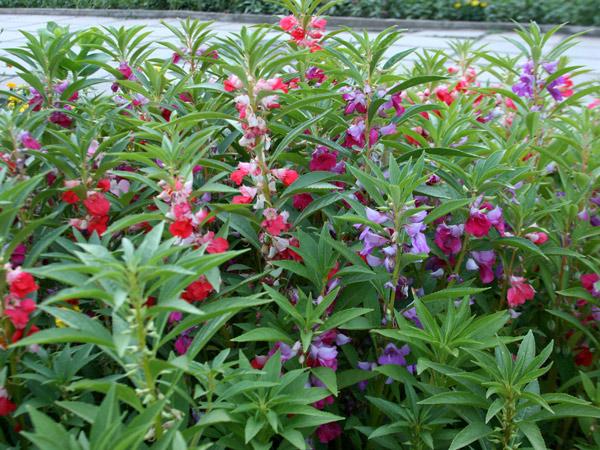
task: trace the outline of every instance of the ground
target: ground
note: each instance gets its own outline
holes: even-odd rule
[[[48,21],[53,21],[61,25],[68,25],[73,30],[84,29],[94,26],[127,26],[143,24],[154,33],[150,36],[157,42],[173,38],[170,34],[169,30],[162,26],[158,19],[122,19],[111,17],[90,17],[35,15],[0,15],[2,23],[0,37],[0,54],[5,53],[4,49],[24,45],[25,39],[20,30],[34,32],[44,27]],[[392,49],[393,53],[410,48],[444,49],[449,47],[449,42],[453,39],[475,39],[479,45],[486,44],[488,51],[500,54],[517,54],[518,50],[503,38],[508,37],[516,37],[514,33],[473,30],[450,30],[432,29],[423,31],[410,31]],[[600,80],[600,37],[581,37],[579,45],[566,52],[574,65],[585,66],[591,71],[577,80]],[[212,27],[218,34],[238,31],[244,25],[227,22],[215,22]],[[14,70],[3,65],[0,69],[0,84],[4,84],[9,81],[17,81],[14,74]],[[164,52],[165,56],[169,54],[169,50],[157,44],[160,52]],[[563,35],[555,35],[552,40],[557,41],[566,37]],[[177,23],[177,19],[167,19],[167,23]]]

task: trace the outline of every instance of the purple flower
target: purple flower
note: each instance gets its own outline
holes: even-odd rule
[[[487,251],[477,251],[471,252],[473,259],[469,259],[467,262],[467,270],[479,270],[480,278],[483,284],[491,283],[494,279],[493,265],[495,264],[496,258],[496,253],[492,250]]]
[[[408,319],[412,321],[418,328],[423,328],[422,324],[419,319],[415,307],[413,307],[403,313],[403,316]]]
[[[355,111],[362,114],[366,113],[366,98],[364,93],[358,90],[355,90],[350,92],[345,93],[342,97],[347,103],[344,113],[346,115],[354,113]]]
[[[578,219],[584,221],[588,221],[590,220],[590,216],[588,211],[587,208],[585,208],[577,214]]]
[[[285,362],[296,356],[299,347],[295,345],[291,347],[283,342],[280,341],[275,343],[275,345],[270,350],[267,356],[269,359],[273,355],[279,350],[281,355],[281,362]]]
[[[554,62],[543,63],[542,66],[544,69],[548,74],[552,74],[556,72],[558,64],[558,61],[554,61]]]
[[[532,75],[525,74],[520,76],[520,81],[512,86],[512,91],[516,94],[521,97],[526,97],[530,98],[533,97],[533,90],[535,79]]]
[[[336,347],[323,344],[322,342],[317,341],[312,343],[310,347],[310,358],[311,360],[309,364],[312,367],[328,367],[335,371],[337,368],[337,351]]]
[[[361,370],[368,371],[372,371],[378,365],[376,364],[377,363],[365,361],[367,362],[362,362],[358,361],[357,367]],[[368,381],[364,380],[358,383],[358,386],[361,391],[363,391],[367,388]]]
[[[380,131],[382,135],[392,135],[396,133],[397,131],[397,129],[396,124],[392,122],[392,123],[389,124],[380,128]]]
[[[410,353],[410,347],[407,345],[402,346],[401,348],[397,348],[393,343],[389,343],[385,348],[383,352],[379,357],[377,362],[381,365],[394,365],[407,366],[407,363],[404,357]],[[392,378],[389,378],[386,380],[386,384],[390,384],[393,382]],[[412,368],[406,367],[411,373],[415,370]]]
[[[388,243],[388,239],[372,232],[371,232],[369,228],[365,228],[365,230],[360,234],[359,238],[363,243],[363,248],[360,253],[361,255],[365,256],[370,254],[375,248],[380,247]]]
[[[383,353],[379,357],[377,362],[381,365],[385,365],[390,364],[397,365],[406,366],[405,356],[410,353],[410,347],[406,344],[400,348],[396,347],[393,343],[390,343],[385,346]]]
[[[412,246],[410,252],[414,254],[418,254],[423,253],[427,254],[430,252],[430,248],[428,246],[425,235],[421,232],[427,228],[421,221],[416,223],[405,224],[405,229],[407,233],[410,237]]]
[[[554,100],[558,102],[563,101],[564,97],[561,91],[558,87],[559,86],[563,84],[565,82],[563,77],[559,77],[554,80],[546,85],[546,90],[550,93]]]
[[[381,213],[366,206],[365,210],[367,219],[373,222],[378,224],[382,224],[389,220],[391,220],[390,219],[387,214],[383,213]]]

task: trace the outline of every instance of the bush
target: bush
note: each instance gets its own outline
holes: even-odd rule
[[[514,20],[522,22],[536,21],[540,23],[568,23],[582,25],[600,25],[600,11],[596,0],[575,0],[567,2],[560,0],[533,1],[529,0],[340,0],[326,11],[330,15],[384,18],[478,21],[509,21]],[[261,0],[84,0],[0,0],[0,7],[88,8],[129,9],[189,10],[213,12],[268,14],[284,14],[285,8],[269,1]]]
[[[155,43],[142,26],[71,31],[54,23],[0,59],[15,68],[24,85],[10,84],[0,95],[0,343],[0,439],[6,448],[74,449],[321,448],[345,445],[354,448],[574,448],[591,449],[600,446],[599,346],[600,249],[600,106],[598,83],[579,82],[583,68],[571,66],[564,53],[575,42],[569,37],[551,48],[536,24],[518,31],[520,56],[513,59],[480,52],[471,42],[453,42],[451,52],[393,51],[402,34],[391,28],[374,37],[358,32],[327,34],[316,2],[288,3],[292,11],[275,27],[244,28],[238,35],[217,38],[208,25],[189,20],[166,26],[178,41],[157,43],[173,51],[169,58],[158,58]]]

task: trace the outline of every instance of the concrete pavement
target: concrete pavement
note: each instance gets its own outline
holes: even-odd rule
[[[159,19],[126,19],[114,17],[102,17],[53,15],[9,15],[1,14],[0,19],[0,54],[6,54],[5,49],[21,46],[26,42],[20,31],[34,32],[46,26],[47,22],[53,21],[62,26],[68,26],[73,30],[80,30],[95,26],[127,26],[143,24],[152,32],[150,37],[157,49],[155,56],[166,56],[170,54],[169,50],[158,44],[159,41],[174,40],[167,27],[162,26]],[[460,40],[467,39],[474,40],[478,46],[485,45],[487,51],[504,55],[518,55],[518,50],[503,38],[508,37],[516,38],[517,34],[509,32],[499,32],[471,29],[450,30],[446,29],[429,29],[431,30],[408,32],[391,50],[392,54],[409,48],[442,49],[450,49],[450,41],[456,39]],[[584,66],[592,71],[578,79],[600,80],[600,37],[580,37],[580,44],[566,52],[573,64]],[[225,34],[239,31],[244,24],[228,22],[214,22],[211,28],[219,34]],[[0,68],[0,83],[4,84],[9,81],[15,81],[15,70],[2,64]],[[557,42],[566,37],[563,35],[555,35],[550,42]],[[164,21],[173,24],[178,23],[178,19],[170,18]]]

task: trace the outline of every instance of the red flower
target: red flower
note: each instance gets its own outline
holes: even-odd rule
[[[78,196],[74,191],[70,190],[62,193],[62,200],[65,202],[69,204],[74,204],[78,202],[80,200]]]
[[[14,411],[16,410],[16,404],[11,401],[8,397],[4,396],[3,396],[1,397],[0,398],[0,416],[6,416],[10,414]]]
[[[195,281],[188,286],[181,297],[189,302],[193,302],[202,301],[206,299],[210,294],[213,290],[212,285],[208,282],[203,275],[199,280]]]
[[[304,38],[306,34],[305,30],[301,27],[297,27],[297,28],[290,32],[290,34],[295,41],[300,41]]]
[[[29,320],[29,314],[21,309],[15,309],[11,308],[5,310],[5,314],[9,319],[15,328],[19,330],[25,328]]]
[[[261,370],[264,366],[266,363],[268,359],[268,357],[263,355],[258,355],[251,361],[251,365],[254,369]]]
[[[534,298],[535,291],[531,285],[529,285],[523,277],[519,277],[511,276],[510,278],[511,288],[508,289],[507,296],[508,303],[511,308],[524,304],[526,300],[530,300]]]
[[[209,243],[207,247],[207,251],[209,254],[222,253],[228,250],[229,248],[229,244],[227,240],[221,237],[218,237],[209,242]]]
[[[106,231],[109,218],[106,214],[105,216],[93,216],[88,222],[87,231],[91,234],[95,232],[100,236]]]
[[[110,190],[111,183],[109,179],[103,178],[105,179],[100,179],[97,184],[97,186],[101,191],[106,192]]]
[[[334,440],[342,434],[342,429],[340,425],[335,422],[331,422],[333,423],[329,423],[321,425],[317,428],[316,433],[318,438],[321,443],[327,443]]]
[[[170,224],[169,229],[172,235],[185,239],[191,235],[193,231],[193,226],[190,220],[186,219],[178,220]]]
[[[105,216],[109,213],[110,207],[110,203],[103,194],[98,192],[94,192],[87,197],[83,202],[89,214],[93,216]]]
[[[32,275],[26,272],[19,272],[14,278],[10,279],[9,284],[10,293],[14,295],[19,298],[23,298],[30,293],[37,291],[40,287],[36,284]]]
[[[582,346],[579,350],[575,357],[575,361],[576,365],[588,367],[592,365],[593,359],[593,353],[588,349],[590,348],[586,346]]]
[[[238,186],[242,184],[243,180],[243,178],[249,173],[245,170],[243,169],[237,169],[233,172],[232,172],[230,176],[231,180],[235,182]]]
[[[480,211],[475,209],[472,209],[468,220],[465,225],[465,231],[470,234],[476,237],[482,237],[487,235],[492,225],[490,221],[487,216]]]
[[[14,344],[23,338],[23,329],[16,329],[13,333],[11,337],[11,340]],[[36,325],[32,325],[27,333],[27,336],[29,336],[41,330]]]

